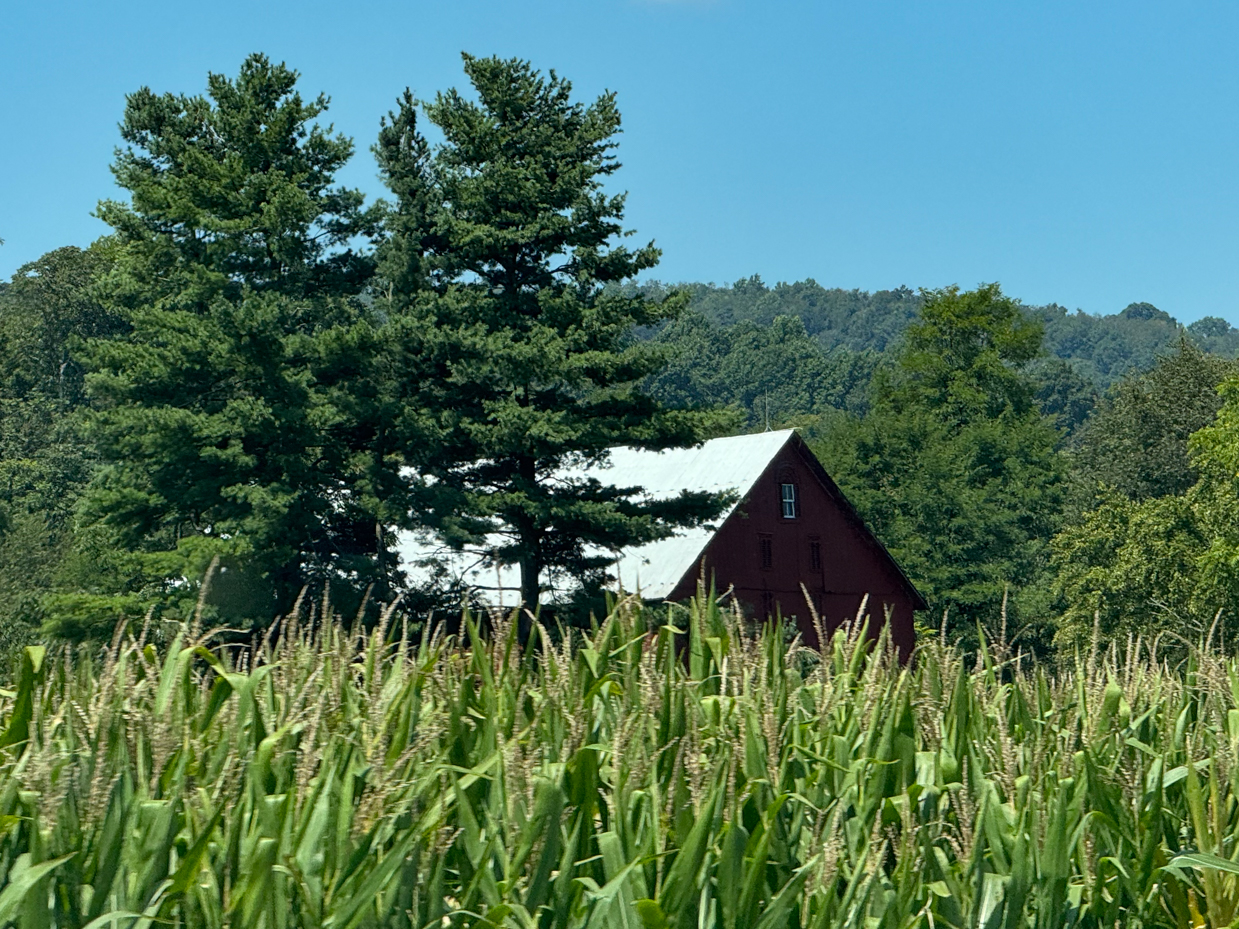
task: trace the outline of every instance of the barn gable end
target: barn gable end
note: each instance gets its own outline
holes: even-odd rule
[[[674,600],[690,597],[703,575],[721,590],[729,589],[748,612],[758,617],[778,611],[795,619],[807,645],[819,645],[809,605],[816,611],[827,634],[855,617],[865,595],[869,595],[868,610],[875,619],[890,614],[892,640],[905,655],[914,645],[913,611],[926,608],[925,602],[891,556],[868,529],[802,439],[792,433],[707,544],[699,564],[682,578],[668,598]]]

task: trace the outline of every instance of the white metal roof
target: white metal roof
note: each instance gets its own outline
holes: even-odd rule
[[[641,487],[649,499],[665,499],[686,492],[734,492],[737,498],[712,524],[681,530],[665,539],[615,552],[612,572],[624,590],[638,592],[647,599],[665,599],[686,574],[697,569],[706,544],[792,435],[792,429],[714,439],[695,447],[654,451],[623,447],[612,448],[605,464],[564,469],[564,478],[594,477],[607,486]],[[482,550],[453,553],[424,532],[401,532],[396,546],[403,566],[413,583],[423,583],[434,578],[436,562],[452,580],[475,589],[483,600],[504,608],[519,604],[519,569],[515,566],[494,566]]]

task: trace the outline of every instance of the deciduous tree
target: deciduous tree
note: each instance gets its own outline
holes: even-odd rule
[[[11,282],[0,289],[0,517],[0,650],[32,641],[43,618],[44,597],[57,585],[60,568],[75,542],[74,508],[94,469],[94,453],[75,427],[74,416],[84,401],[82,369],[73,352],[82,339],[115,335],[124,323],[100,304],[92,292],[96,278],[108,268],[109,240],[102,240],[88,250],[61,247],[18,269]]]
[[[1036,407],[1036,385],[1025,369],[1040,353],[1041,328],[994,284],[966,292],[953,288],[925,293],[920,317],[908,330],[895,371],[879,375],[872,411],[864,418],[838,428],[816,446],[819,454],[878,535],[925,594],[935,612],[949,611],[953,631],[966,636],[977,621],[995,623],[1008,586],[1016,595],[1011,607],[1019,606],[1020,594],[1040,582],[1060,506],[1064,467],[1055,430]]]
[[[1189,458],[1188,440],[1191,434],[1211,424],[1222,405],[1217,386],[1239,368],[1235,361],[1206,353],[1183,336],[1173,350],[1160,357],[1153,369],[1127,376],[1112,388],[1081,435],[1076,464],[1082,478],[1092,486],[1105,485],[1134,500],[1184,493],[1199,478]]]

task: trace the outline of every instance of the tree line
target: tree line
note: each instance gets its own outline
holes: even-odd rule
[[[924,298],[922,293],[904,286],[877,292],[825,288],[812,279],[769,287],[757,274],[726,287],[696,283],[677,285],[690,293],[690,310],[723,327],[748,322],[766,326],[782,315],[801,319],[807,332],[824,350],[883,351],[893,347],[918,314]],[[1099,316],[1057,305],[1023,305],[1023,311],[1043,322],[1045,357],[1070,362],[1073,369],[1099,389],[1105,390],[1126,373],[1151,367],[1158,357],[1173,347],[1182,332],[1206,351],[1233,357],[1239,353],[1239,331],[1223,319],[1208,315],[1184,327],[1169,314],[1146,302],[1132,303],[1118,313]],[[643,285],[652,290],[665,289],[665,285],[655,282]]]
[[[206,608],[222,623],[262,622],[288,609],[303,590],[327,587],[345,609],[411,595],[391,548],[396,530],[420,527],[457,546],[498,539],[493,557],[521,566],[523,599],[532,605],[554,573],[600,584],[606,567],[590,550],[645,542],[716,515],[723,501],[705,494],[650,504],[630,489],[549,480],[565,463],[596,460],[616,443],[662,449],[740,430],[796,425],[933,606],[923,625],[967,641],[983,627],[1044,652],[1098,635],[1231,628],[1239,544],[1234,531],[1239,450],[1238,332],[1214,317],[1186,327],[1144,303],[1109,318],[1021,304],[992,283],[973,289],[842,291],[807,281],[768,287],[756,276],[726,287],[635,282],[658,264],[656,246],[625,246],[624,197],[610,189],[620,117],[613,94],[579,104],[567,81],[517,60],[463,58],[470,89],[421,99],[406,91],[380,124],[372,149],[391,198],[372,203],[334,180],[356,146],[321,123],[328,98],[303,99],[294,71],[255,54],[234,78],[211,74],[203,97],[139,91],[127,98],[113,173],[128,199],[101,202],[98,213],[112,231],[87,249],[61,248],[20,269],[0,294],[0,620],[7,645],[46,635],[75,639],[108,635],[119,616],[184,618],[198,608],[210,572]]]

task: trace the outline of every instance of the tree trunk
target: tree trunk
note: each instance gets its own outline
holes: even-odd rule
[[[521,575],[521,594],[522,604],[525,609],[536,612],[540,593],[540,575],[541,567],[536,553],[522,555],[519,563]]]
[[[522,607],[530,611],[536,611],[539,603],[541,565],[540,540],[538,530],[533,520],[525,515],[514,520],[517,528],[520,548],[519,559]],[[536,459],[522,456],[517,463],[517,469],[525,493],[530,496],[536,485]]]

